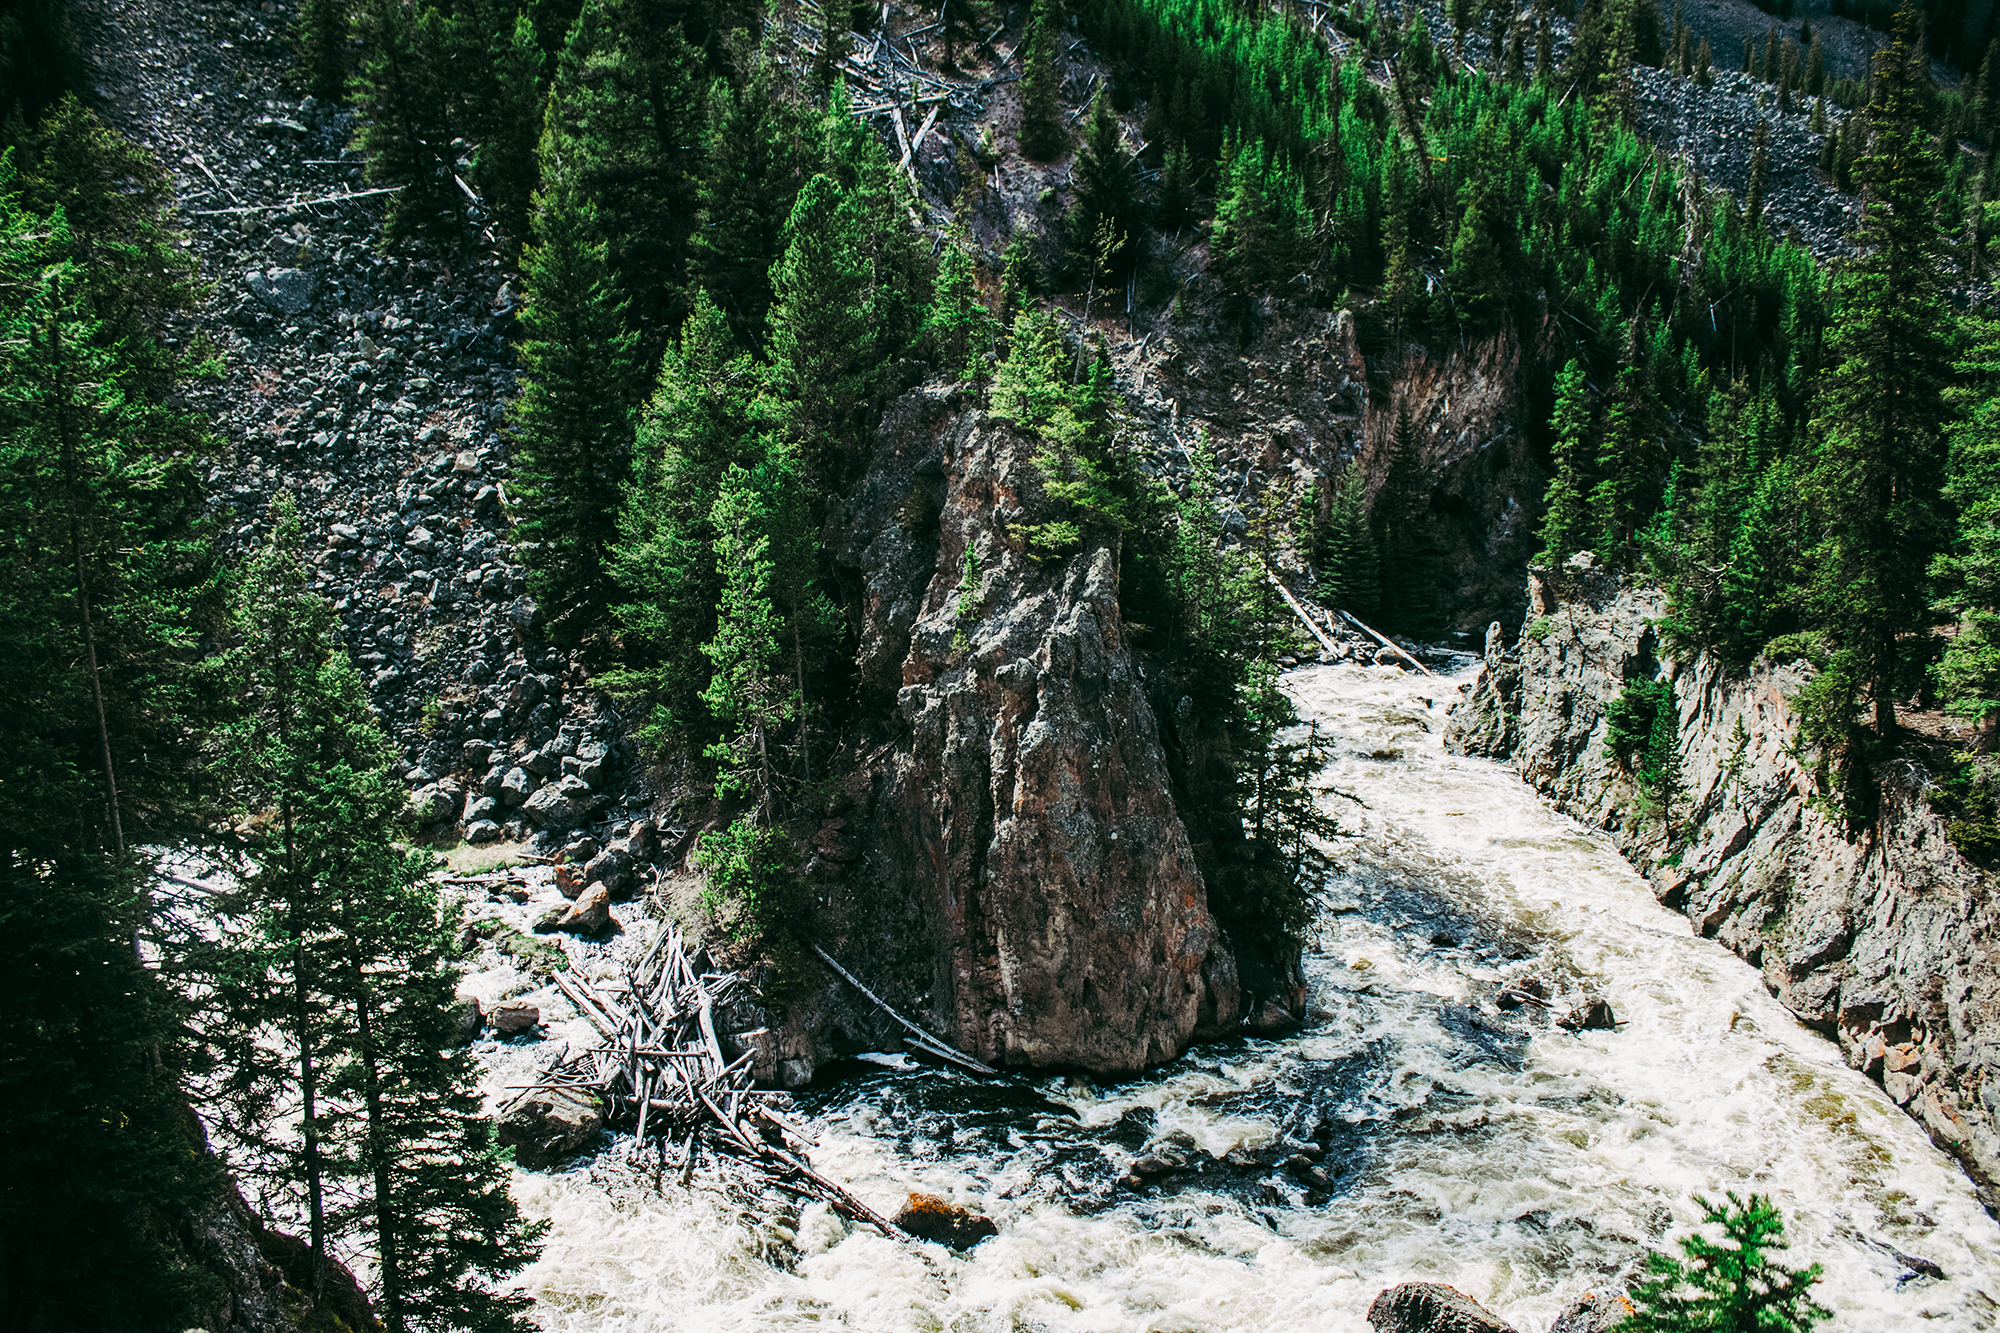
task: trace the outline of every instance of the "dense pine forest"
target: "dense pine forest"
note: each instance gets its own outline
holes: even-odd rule
[[[1452,603],[1418,425],[1393,411],[1368,457],[1229,510],[1199,437],[1186,481],[1158,469],[1113,355],[1143,327],[1200,326],[1224,356],[1294,311],[1346,312],[1378,377],[1420,354],[1495,340],[1519,349],[1549,489],[1536,515],[1538,577],[1557,589],[1609,569],[1667,590],[1666,649],[1811,663],[1803,704],[1826,795],[1858,830],[1871,818],[1874,766],[1897,753],[1900,708],[1944,709],[1988,733],[2000,708],[2000,331],[1986,307],[1999,222],[2000,46],[1961,2],[1854,12],[1882,34],[1866,74],[1836,78],[1808,24],[1775,15],[1768,42],[1720,53],[1652,0],[1244,5],[1236,0],[955,0],[938,8],[930,49],[938,74],[1003,90],[1019,116],[960,147],[930,195],[846,74],[877,7],[731,0],[302,0],[289,34],[298,94],[351,108],[386,254],[495,255],[518,274],[507,515],[541,642],[574,657],[622,712],[651,772],[708,802],[708,828],[687,848],[719,946],[781,996],[814,934],[804,839],[876,707],[857,682],[857,601],[825,547],[830,517],[868,469],[885,411],[923,384],[1033,440],[1040,495],[1006,539],[1038,562],[1108,551],[1154,713],[1173,720],[1170,779],[1217,920],[1259,976],[1295,957],[1336,825],[1317,800],[1324,741],[1301,732],[1277,676],[1304,641],[1269,572],[1410,643],[1443,636]],[[0,941],[17,1013],[0,1044],[0,1322],[10,1329],[185,1329],[219,1299],[190,1227],[248,1180],[301,1237],[289,1283],[315,1297],[357,1279],[390,1330],[530,1328],[529,1303],[505,1285],[535,1254],[456,1024],[466,942],[397,762],[404,742],[372,706],[287,494],[233,535],[203,480],[227,444],[190,403],[226,366],[193,317],[216,278],[190,259],[166,170],[92,107],[88,26],[58,0],[13,0],[0,14],[0,615],[8,629],[0,666]],[[1811,110],[1821,180],[1860,204],[1848,250],[1817,256],[1765,207],[1762,141],[1740,198],[1636,132],[1636,69],[1708,80],[1744,68],[1778,109]],[[1968,854],[2000,851],[1993,772],[1970,754],[1935,792]],[[1068,165],[1032,224],[996,236],[980,198],[1000,161]],[[1674,782],[1654,685],[1635,684],[1613,735],[1657,790]],[[969,626],[990,612],[978,554],[966,551],[956,613]]]

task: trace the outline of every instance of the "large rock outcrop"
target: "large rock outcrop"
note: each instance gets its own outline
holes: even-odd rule
[[[1883,1082],[1890,1095],[1965,1163],[1989,1209],[2000,1208],[2000,908],[1988,877],[1956,852],[1923,796],[1924,775],[1914,763],[1894,762],[1877,773],[1882,798],[1873,824],[1849,838],[1840,815],[1815,799],[1821,790],[1810,760],[1795,753],[1799,722],[1788,702],[1807,678],[1805,665],[1760,662],[1741,674],[1704,655],[1682,663],[1663,656],[1652,627],[1666,608],[1657,590],[1627,587],[1603,572],[1574,569],[1531,575],[1528,623],[1513,650],[1489,636],[1487,666],[1453,713],[1446,745],[1506,759],[1567,814],[1610,831],[1666,904],[1762,970],[1767,985],[1801,1020],[1839,1040],[1851,1064]],[[1632,777],[1605,751],[1605,708],[1634,678],[1668,679],[1678,717],[1683,789],[1671,848],[1661,819],[1640,817]]]
[[[821,939],[897,1007],[992,1064],[1081,1067],[1098,1073],[1128,1073],[1177,1055],[1198,1033],[1233,1022],[1241,1006],[1233,959],[1209,912],[1203,880],[1171,794],[1159,735],[1119,618],[1115,549],[1099,537],[1058,558],[1028,555],[1011,528],[1045,509],[1032,438],[959,405],[947,392],[923,390],[893,406],[863,480],[832,519],[832,549],[859,619],[858,688],[863,709],[878,720],[842,766],[853,775],[827,803],[811,860]],[[794,1000],[781,1054],[787,1082],[832,1053],[893,1040],[894,1025],[830,975],[825,989]]]

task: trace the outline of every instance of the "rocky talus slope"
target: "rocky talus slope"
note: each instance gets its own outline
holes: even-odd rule
[[[2000,1209],[2000,908],[1990,878],[1955,851],[1923,796],[1924,773],[1903,761],[1879,771],[1882,805],[1874,823],[1850,839],[1838,812],[1817,801],[1819,782],[1810,760],[1795,753],[1799,723],[1788,702],[1803,681],[1804,665],[1758,662],[1747,674],[1733,673],[1705,655],[1686,662],[1663,657],[1651,626],[1665,611],[1661,596],[1596,570],[1531,575],[1532,604],[1524,634],[1509,648],[1498,624],[1489,631],[1485,669],[1453,712],[1447,746],[1507,760],[1567,814],[1611,832],[1667,905],[1686,914],[1693,926],[1761,968],[1766,984],[1801,1020],[1838,1041],[1851,1064],[1871,1075],[1967,1167],[1989,1209]],[[1632,775],[1605,751],[1605,710],[1632,679],[1667,679],[1679,723],[1683,794],[1672,809],[1677,831],[1670,845],[1662,819],[1641,814]]]

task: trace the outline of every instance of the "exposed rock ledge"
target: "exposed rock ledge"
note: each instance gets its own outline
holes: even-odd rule
[[[1660,595],[1600,573],[1565,571],[1559,596],[1540,572],[1530,575],[1531,606],[1522,638],[1508,650],[1497,624],[1488,632],[1486,667],[1453,712],[1445,743],[1455,750],[1504,758],[1563,812],[1609,831],[1666,904],[1762,970],[1767,987],[1803,1021],[1838,1040],[1851,1064],[1876,1078],[1971,1174],[1989,1211],[2000,1215],[2000,912],[1990,880],[1952,848],[1907,764],[1885,769],[1877,823],[1850,841],[1837,818],[1810,804],[1816,778],[1791,752],[1798,724],[1787,703],[1803,680],[1803,666],[1759,663],[1747,674],[1731,673],[1705,655],[1688,662],[1662,661],[1651,625],[1665,610]],[[1657,673],[1670,680],[1679,722],[1685,799],[1673,865],[1660,823],[1636,815],[1632,779],[1604,752],[1605,707],[1632,679]]]
[[[1206,890],[1171,792],[1165,755],[1119,616],[1115,548],[1095,537],[1067,557],[1037,560],[1024,553],[1008,528],[1045,510],[1032,440],[963,405],[945,390],[909,393],[890,409],[864,479],[830,519],[830,546],[859,626],[858,689],[864,710],[877,719],[839,766],[851,775],[829,802],[812,843],[817,935],[899,1010],[992,1064],[1075,1067],[1122,1075],[1174,1057],[1196,1038],[1235,1027],[1245,1006],[1233,956],[1208,908]],[[895,1048],[897,1027],[829,974],[823,987],[793,999],[775,1054],[779,1081],[799,1083],[813,1064],[855,1050]],[[977,557],[976,587],[963,589],[968,549]]]

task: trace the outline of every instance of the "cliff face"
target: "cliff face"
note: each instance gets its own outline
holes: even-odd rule
[[[1850,839],[1838,815],[1815,804],[1816,774],[1792,752],[1799,726],[1788,702],[1804,680],[1803,667],[1759,664],[1744,676],[1708,658],[1662,662],[1650,625],[1665,609],[1657,592],[1625,588],[1604,574],[1564,572],[1561,595],[1532,575],[1527,630],[1513,649],[1504,649],[1497,624],[1489,633],[1486,668],[1454,711],[1445,743],[1458,751],[1506,758],[1562,811],[1611,832],[1666,904],[1762,970],[1766,984],[1801,1020],[1838,1040],[1852,1065],[1868,1073],[1966,1165],[1989,1209],[2000,1209],[2000,910],[1989,879],[1955,851],[1922,795],[1923,774],[1908,763],[1878,772],[1882,795],[1877,822]],[[1671,849],[1661,819],[1637,815],[1633,778],[1605,753],[1605,709],[1630,680],[1657,674],[1670,682],[1678,719],[1684,796],[1675,804]]]
[[[1209,913],[1205,889],[1170,791],[1159,735],[1118,616],[1115,550],[1097,538],[1063,558],[1034,560],[1006,532],[1040,506],[1035,442],[933,391],[917,391],[892,408],[865,478],[833,517],[831,548],[860,619],[859,690],[876,723],[842,764],[852,775],[825,807],[809,868],[820,903],[815,925],[830,951],[898,1008],[993,1064],[1075,1065],[1099,1073],[1127,1073],[1175,1056],[1196,1034],[1234,1021],[1241,1006],[1233,959]],[[893,1039],[894,1025],[840,982],[793,1002],[781,1054],[804,1064]]]

